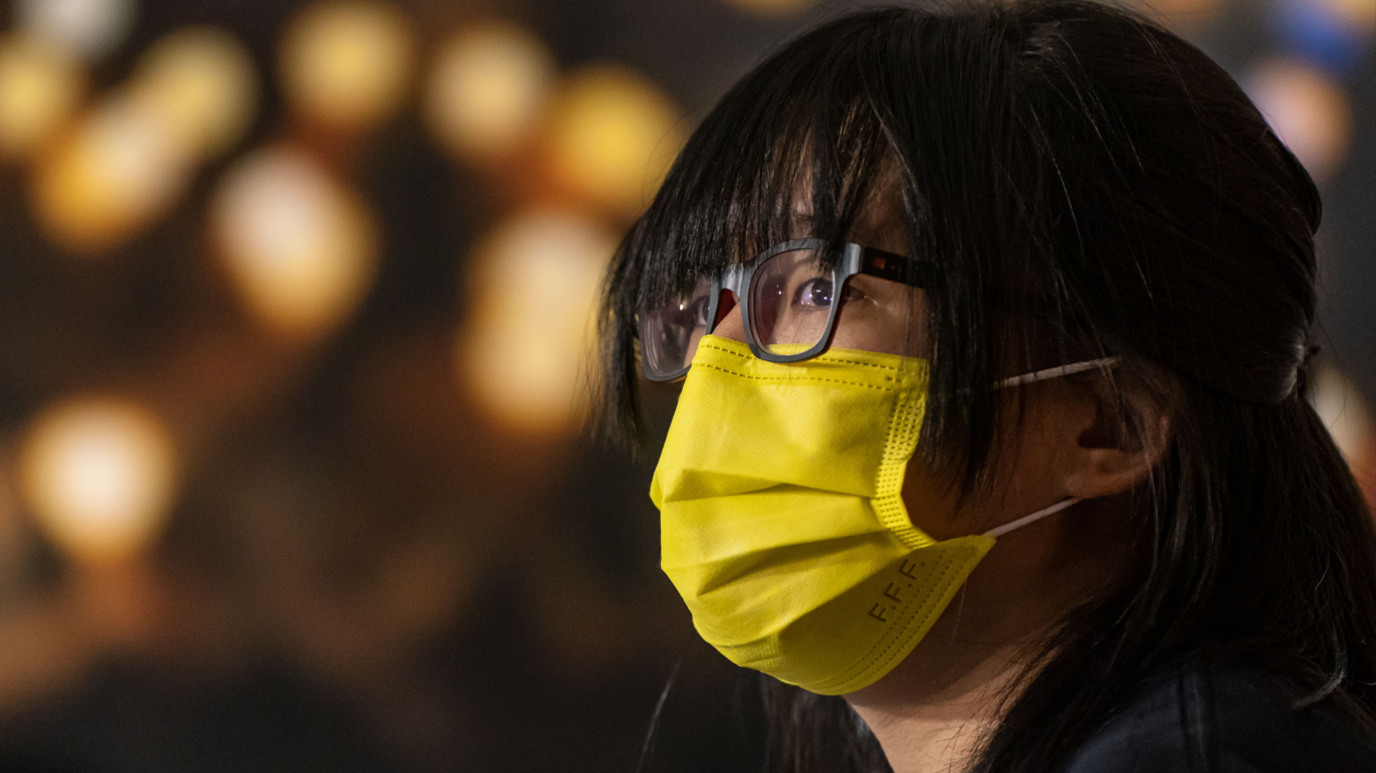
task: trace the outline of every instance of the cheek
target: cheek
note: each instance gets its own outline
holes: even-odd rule
[[[862,299],[844,304],[839,311],[833,343],[833,347],[864,350],[911,357],[928,358],[930,353],[926,323],[925,295],[922,290],[883,280],[866,277],[856,277],[851,280],[853,287],[863,294]]]
[[[948,477],[937,475],[928,469],[925,463],[915,458],[908,463],[901,495],[912,524],[921,531],[939,541],[964,536],[982,531],[974,521],[982,520],[979,509],[968,497],[964,507],[957,511],[960,495],[959,486]]]
[[[743,320],[736,298],[732,292],[724,291],[719,301],[716,324],[713,330],[714,335],[742,342],[746,340]]]
[[[958,482],[953,476],[935,474],[921,459],[913,458],[906,468],[902,497],[914,526],[937,540],[980,534],[1043,508],[1062,497],[1056,491],[1057,472],[1061,467],[1059,455],[1063,450],[1062,435],[1069,417],[1057,412],[1043,400],[1033,398],[1024,403],[1022,421],[1016,420],[1017,406],[1009,405],[1003,419],[1013,430],[1002,432],[993,456],[992,490],[966,495],[962,503]]]
[[[1064,410],[1063,402],[1052,399],[1063,391],[1057,383],[1036,386],[1022,406],[1023,413],[1021,421],[1010,422],[1011,427],[1000,446],[1000,463],[995,477],[996,487],[991,498],[1000,519],[1007,521],[1021,517],[1055,502],[1065,496],[1058,488],[1068,453],[1068,428],[1075,426],[1077,417],[1072,411]]]

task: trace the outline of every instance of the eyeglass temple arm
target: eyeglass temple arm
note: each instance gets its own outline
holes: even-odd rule
[[[905,284],[911,286],[921,288],[925,286],[925,273],[918,261],[908,257],[867,246],[861,247],[858,270],[859,273]]]

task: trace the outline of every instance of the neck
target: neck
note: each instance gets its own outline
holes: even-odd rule
[[[968,769],[983,738],[997,726],[1009,687],[1023,670],[1023,647],[1012,644],[993,644],[948,625],[941,631],[939,622],[921,644],[923,658],[910,657],[876,684],[846,696],[847,700],[875,734],[895,773],[946,773]]]
[[[996,728],[1029,675],[1025,672],[1067,610],[1104,591],[1124,557],[1111,536],[1126,519],[1106,517],[1102,502],[1086,502],[1058,517],[1038,521],[1000,539],[916,649],[899,666],[871,686],[845,696],[850,704],[875,733],[895,773],[946,773],[968,769],[986,736]]]

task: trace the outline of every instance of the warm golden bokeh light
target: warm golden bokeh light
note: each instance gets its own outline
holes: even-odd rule
[[[39,222],[54,241],[75,253],[94,253],[116,245],[170,208],[185,187],[195,160],[166,114],[152,103],[128,93],[118,93],[106,99],[38,163],[32,182],[32,203]]]
[[[84,74],[79,62],[63,48],[27,35],[9,34],[0,39],[0,159],[14,161],[27,158],[45,142],[71,117],[84,91]]]
[[[24,582],[26,554],[31,547],[26,538],[26,524],[23,516],[13,473],[15,469],[14,447],[7,443],[0,447],[0,593],[8,593]]]
[[[176,449],[165,427],[152,414],[134,404],[109,398],[86,398],[55,405],[35,419],[24,438],[20,467],[20,491],[43,529],[64,552],[80,561],[101,563],[129,558],[141,550],[156,536],[165,521],[178,483]]]
[[[617,66],[588,67],[569,76],[556,96],[548,129],[549,160],[556,183],[619,215],[632,218],[645,208],[686,138],[677,108],[655,85],[637,73]]]
[[[1321,71],[1303,62],[1287,59],[1271,59],[1255,67],[1243,80],[1249,94],[1263,113],[1274,130],[1316,179],[1325,180],[1343,159],[1350,144],[1353,119],[1351,109],[1342,87]]]
[[[406,96],[415,56],[411,25],[394,5],[364,0],[325,0],[309,7],[293,21],[283,41],[280,58],[283,91],[290,105],[306,120],[336,130],[352,132],[368,129],[392,115]]]
[[[473,304],[473,316],[459,334],[455,355],[460,377],[485,411],[515,431],[544,435],[567,431],[583,407],[583,386],[592,344],[594,311],[601,275],[617,244],[617,236],[601,224],[568,212],[538,209],[519,214],[499,223],[476,250],[465,292]]]
[[[329,332],[352,312],[371,284],[377,261],[377,234],[373,218],[357,197],[304,152],[286,146],[261,150],[242,160],[221,182],[213,196],[210,215],[211,228],[228,273],[239,296],[254,318],[275,334],[296,339],[309,339]]]
[[[166,111],[172,127],[185,135],[184,144],[207,156],[221,153],[239,141],[251,123],[258,103],[258,81],[251,55],[243,43],[224,31],[208,27],[191,27],[172,33],[158,41],[140,60],[133,87],[158,109]]]
[[[463,30],[441,43],[425,86],[423,110],[432,133],[449,152],[463,161],[478,162],[508,156],[526,141],[542,113],[558,70],[552,53],[538,38],[520,27],[495,21]]]
[[[187,28],[161,39],[142,59],[129,85],[110,94],[41,160],[33,178],[32,199],[38,219],[53,240],[76,253],[95,253],[125,241],[173,206],[197,167],[208,155],[225,150],[240,139],[251,121],[258,97],[251,59],[242,44],[227,34],[210,28]]]
[[[1371,457],[1376,448],[1372,448],[1373,427],[1370,413],[1357,387],[1335,368],[1323,367],[1315,372],[1311,399],[1316,411],[1329,430],[1340,450],[1354,468],[1364,469],[1376,460]]]
[[[1371,0],[1315,0],[1318,4],[1329,7],[1340,20],[1346,25],[1365,34],[1371,34],[1376,31],[1376,3]]]
[[[727,4],[752,15],[770,17],[778,17],[798,14],[813,7],[817,4],[817,0],[725,0]]]
[[[15,15],[19,27],[37,36],[60,45],[89,59],[98,59],[112,52],[125,38],[132,29],[137,10],[135,0],[16,0]]]

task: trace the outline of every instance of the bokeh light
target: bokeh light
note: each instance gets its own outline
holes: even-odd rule
[[[27,523],[23,516],[13,474],[15,468],[14,449],[9,442],[0,447],[0,599],[11,594],[23,584],[24,566],[27,551],[30,547],[26,538]]]
[[[135,0],[17,0],[15,7],[16,20],[21,28],[36,36],[61,45],[89,59],[98,59],[110,53],[122,43],[132,29],[137,10]]]
[[[1274,130],[1316,179],[1325,180],[1344,157],[1349,146],[1352,128],[1352,112],[1343,89],[1328,76],[1313,66],[1296,60],[1279,58],[1262,61],[1243,78],[1243,84]]]
[[[126,240],[174,206],[199,164],[210,154],[224,150],[242,137],[256,106],[257,90],[251,61],[243,45],[225,33],[207,28],[188,28],[159,40],[141,59],[130,84],[109,94],[39,162],[33,179],[32,202],[39,221],[53,240],[75,253],[98,253]]]
[[[1376,3],[1371,0],[1272,0],[1275,7],[1270,21],[1274,35],[1283,48],[1333,72],[1344,75],[1357,74],[1370,48],[1369,39],[1376,30]]]
[[[555,183],[623,217],[634,217],[647,205],[686,138],[677,107],[652,83],[638,73],[619,67],[596,66],[583,69],[568,77],[555,98],[548,129],[549,160]]]
[[[168,116],[151,102],[128,93],[117,93],[107,98],[49,153],[41,158],[32,181],[32,203],[38,220],[53,241],[76,253],[96,253],[114,246],[172,207],[191,174],[194,157]]]
[[[165,427],[155,416],[137,405],[112,398],[92,397],[61,403],[37,416],[24,438],[20,467],[20,491],[45,532],[67,555],[84,562],[102,563],[130,558],[149,543],[161,529],[177,487],[178,465],[175,446]]]
[[[567,430],[584,406],[581,388],[589,374],[586,366],[593,339],[593,313],[601,276],[618,242],[617,235],[597,222],[563,210],[534,209],[513,216],[497,225],[477,249],[465,293],[473,303],[473,316],[458,337],[456,352],[460,378],[488,414],[515,431],[533,434],[555,434]]]
[[[457,158],[471,162],[507,157],[528,139],[545,106],[558,70],[552,53],[538,38],[521,28],[508,23],[494,22],[471,27],[449,37],[440,45],[425,87],[423,109],[430,129],[441,145]]]
[[[385,3],[356,0],[329,0],[310,6],[295,19],[284,38],[280,54],[284,93],[291,106],[306,120],[330,129],[351,132],[368,129],[392,115],[406,96],[415,54],[410,23],[396,7]]]
[[[358,198],[307,154],[290,146],[260,150],[242,160],[220,183],[211,201],[210,224],[229,276],[247,310],[270,332],[294,339],[306,339],[325,334],[344,320],[353,310],[370,285],[377,264],[377,235],[373,218]]]
[[[1366,0],[1272,0],[1282,11],[1289,9],[1306,12],[1311,15],[1323,17],[1326,22],[1330,22],[1353,36],[1368,36],[1376,33],[1376,4]],[[1289,14],[1281,13],[1282,17],[1295,18]]]
[[[0,158],[11,161],[27,158],[46,141],[71,117],[84,91],[84,75],[79,62],[62,47],[48,44],[28,35],[11,34],[0,38]]]
[[[1376,33],[1376,4],[1366,0],[1310,0],[1317,5],[1328,9],[1346,25],[1362,34],[1370,36]]]
[[[1316,369],[1311,396],[1311,401],[1320,417],[1328,428],[1335,442],[1352,468],[1370,501],[1376,506],[1376,428],[1373,424],[1371,413],[1357,386],[1335,367],[1327,366]]]
[[[224,31],[208,27],[192,27],[180,30],[161,39],[141,58],[133,88],[169,115],[171,126],[184,135],[183,143],[205,156],[223,152],[240,140],[252,121],[258,100],[258,81],[250,53],[242,43]]]

